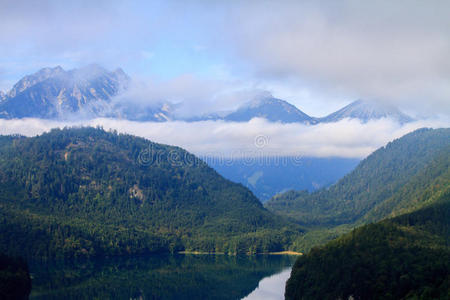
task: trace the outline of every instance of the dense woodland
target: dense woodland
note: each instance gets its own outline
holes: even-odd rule
[[[92,128],[52,130],[38,137],[0,136],[0,252],[34,261],[175,252],[183,250],[236,254],[251,254],[285,250],[310,251],[296,262],[286,290],[287,299],[386,299],[445,299],[449,295],[450,253],[450,129],[421,129],[405,136],[376,151],[358,165],[354,171],[329,188],[313,193],[292,191],[270,199],[265,208],[247,188],[224,179],[202,161],[180,148],[157,144],[141,138]],[[324,246],[314,247],[336,238]]]
[[[450,129],[420,129],[392,142],[376,151],[360,163],[354,171],[329,188],[320,190],[314,193],[291,191],[274,197],[265,205],[268,209],[309,229],[308,233],[298,238],[294,243],[295,250],[306,251],[315,245],[321,244],[361,225],[417,210],[433,202],[450,188]]]
[[[450,293],[450,129],[439,130],[419,130],[404,137],[375,152],[359,165],[357,169],[328,190],[323,190],[315,194],[309,194],[305,192],[290,192],[274,200],[271,204],[281,215],[288,206],[294,207],[314,201],[324,201],[322,208],[327,207],[320,213],[324,220],[332,216],[332,212],[336,211],[335,227],[325,222],[314,227],[306,234],[294,242],[299,248],[308,249],[327,240],[343,235],[323,246],[312,248],[306,255],[298,259],[286,287],[286,299],[381,299],[448,299]],[[355,217],[338,221],[350,207],[355,207]],[[301,214],[307,215],[304,207],[298,215],[290,214],[291,220],[302,220]],[[362,193],[360,187],[367,187],[366,193]],[[355,187],[351,185],[350,179],[355,182]]]
[[[288,222],[266,210],[254,195],[243,186],[224,179],[202,161],[182,149],[153,143],[141,138],[92,128],[54,130],[37,137],[1,137],[0,145],[0,251],[29,258],[45,259],[168,252],[183,250],[235,253],[253,253],[285,250],[301,232],[300,227]]]
[[[314,248],[307,254],[296,261],[286,287],[286,299],[350,299],[402,299],[449,299],[450,293],[450,192],[440,196],[435,204],[417,211],[373,224],[366,225],[353,231],[322,247]]]

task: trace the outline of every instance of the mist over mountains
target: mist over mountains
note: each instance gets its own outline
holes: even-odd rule
[[[195,115],[187,117],[179,117],[176,113],[178,103],[172,103],[164,99],[148,99],[148,104],[133,101],[133,94],[128,92],[133,80],[120,68],[110,72],[99,65],[93,64],[82,68],[66,71],[59,66],[52,68],[44,68],[31,75],[27,75],[17,82],[9,92],[0,94],[0,117],[5,119],[24,118],[36,118],[66,120],[75,119],[91,119],[100,117],[115,118],[139,121],[154,121],[158,122],[177,121],[193,122],[210,120],[215,121],[247,122],[254,118],[264,118],[270,122],[291,123],[299,123],[309,125],[321,123],[337,122],[346,118],[356,119],[365,122],[385,118],[393,120],[403,124],[414,120],[396,108],[366,100],[358,100],[323,118],[318,118],[308,115],[293,105],[284,100],[275,98],[269,94],[262,95],[243,103],[236,109],[232,111],[219,111],[205,115]]]
[[[251,95],[233,110],[204,114],[201,108],[188,115],[179,112],[187,106],[198,107],[202,102],[192,103],[185,99],[186,103],[171,101],[164,98],[164,93],[152,93],[132,79],[120,68],[110,72],[99,65],[89,65],[83,68],[66,71],[62,67],[45,68],[20,80],[7,94],[3,94],[0,104],[0,134],[23,134],[29,136],[42,133],[56,127],[77,126],[98,126],[151,139],[165,144],[183,147],[204,158],[214,157],[219,159],[206,160],[225,178],[247,186],[262,202],[286,190],[313,190],[328,186],[352,170],[360,160],[385,143],[410,131],[423,126],[443,126],[417,122],[396,108],[364,100],[358,100],[323,118],[310,116],[291,104],[268,93],[261,93],[257,96]],[[261,157],[265,163],[249,163],[248,157]],[[228,164],[219,163],[224,158]],[[276,163],[280,158],[285,164]]]
[[[50,119],[64,119],[69,118],[69,114],[80,113],[93,116],[105,114],[110,108],[110,100],[122,90],[126,89],[130,79],[121,68],[114,71],[110,72],[97,65],[90,65],[83,68],[66,71],[59,66],[52,68],[45,68],[31,75],[26,76],[16,83],[10,91],[5,95],[3,100],[0,105],[1,115],[5,118],[13,118],[34,117]]]

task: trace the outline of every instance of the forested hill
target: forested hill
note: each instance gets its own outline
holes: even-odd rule
[[[291,193],[292,198],[285,201],[301,207],[294,195],[300,195],[304,204],[310,201],[325,201],[317,204],[322,210],[319,220],[324,221],[323,226],[310,231],[295,243],[300,250],[305,250],[315,244],[320,244],[342,232],[348,232],[353,227],[372,222],[379,222],[361,226],[323,246],[312,248],[305,256],[298,258],[286,287],[285,299],[448,299],[450,286],[450,129],[422,129],[407,135],[378,150],[361,163],[355,171],[331,188],[312,195],[305,193]],[[334,223],[337,227],[331,228],[325,226]],[[348,210],[355,209],[355,214],[351,215]],[[302,214],[294,215],[301,220]],[[306,208],[302,212],[306,216]]]
[[[335,226],[343,224],[365,223],[408,212],[421,207],[440,195],[450,183],[449,163],[450,157],[450,129],[419,129],[396,140],[377,150],[359,164],[356,169],[329,188],[313,193],[291,191],[272,198],[266,205],[268,209],[281,215],[287,216],[304,225],[310,225]]]
[[[224,179],[202,161],[180,148],[157,144],[141,138],[92,128],[54,130],[34,138],[14,137],[0,137],[0,251],[16,255],[44,258],[130,254],[184,250],[216,251],[235,253],[252,253],[286,249],[292,238],[300,233],[299,228],[264,209],[256,197],[243,186]]]
[[[434,204],[416,211],[377,223],[363,226],[320,248],[315,248],[306,255],[298,259],[294,266],[286,287],[286,299],[374,299],[447,299],[450,294],[450,190],[436,198]]]

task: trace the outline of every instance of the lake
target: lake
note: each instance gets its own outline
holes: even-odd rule
[[[155,255],[127,258],[120,257],[72,262],[63,262],[47,264],[30,264],[30,270],[33,280],[33,286],[30,299],[178,299],[243,299],[249,300],[260,299],[284,299],[284,286],[296,257],[279,255],[235,256],[217,255]]]

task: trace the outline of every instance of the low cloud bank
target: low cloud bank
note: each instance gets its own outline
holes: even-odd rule
[[[444,119],[418,121],[401,125],[394,121],[387,119],[383,119],[362,123],[354,119],[345,119],[335,123],[327,123],[310,126],[299,124],[291,124],[271,123],[264,119],[256,118],[244,123],[217,121],[187,122],[178,121],[160,123],[152,122],[138,122],[114,119],[96,119],[87,121],[71,122],[36,119],[20,119],[8,120],[0,119],[0,134],[19,134],[27,136],[35,136],[54,128],[62,128],[68,126],[101,126],[107,130],[112,129],[122,133],[127,133],[146,138],[158,143],[176,145],[202,157],[210,156],[217,157],[272,157],[276,156],[313,157],[330,157],[363,158],[381,146],[418,128],[427,127],[433,128],[450,127],[450,120]]]

